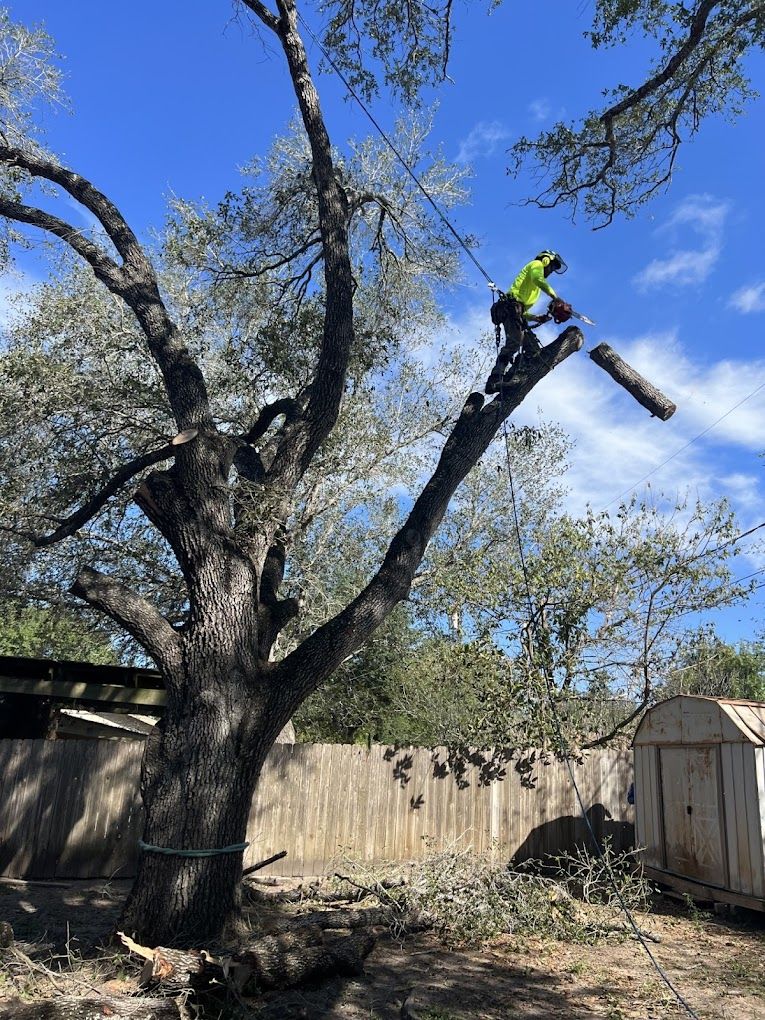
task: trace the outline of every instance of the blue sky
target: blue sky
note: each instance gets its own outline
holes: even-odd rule
[[[653,493],[728,496],[745,529],[765,519],[762,449],[765,432],[765,245],[762,240],[765,103],[753,104],[735,124],[720,118],[704,124],[698,138],[682,150],[673,185],[633,219],[597,232],[558,213],[517,206],[532,184],[506,176],[506,148],[521,134],[533,135],[559,117],[574,117],[599,103],[602,87],[641,81],[649,52],[642,41],[595,55],[582,36],[591,4],[568,3],[541,10],[538,29],[513,24],[519,5],[509,2],[489,17],[478,3],[459,7],[450,74],[454,82],[439,89],[433,136],[449,157],[466,161],[473,167],[471,204],[453,214],[457,228],[480,238],[479,260],[501,287],[508,285],[518,268],[541,248],[560,249],[571,267],[558,290],[599,325],[586,336],[585,350],[604,340],[678,403],[678,413],[666,424],[652,418],[581,353],[543,382],[515,418],[520,424],[543,418],[560,421],[576,441],[569,480],[571,506],[603,508],[647,475]],[[213,201],[239,182],[237,167],[266,150],[273,134],[284,129],[293,112],[292,95],[281,60],[270,41],[244,18],[234,19],[230,0],[183,3],[21,0],[7,4],[15,20],[45,23],[61,54],[73,112],[47,116],[47,143],[69,164],[105,190],[140,233],[162,222],[168,193]],[[476,344],[487,326],[488,288],[468,262],[463,285],[444,296],[450,343]],[[361,111],[343,99],[343,88],[332,76],[320,79],[326,117],[336,144],[372,130]],[[725,616],[721,629],[730,636],[751,636],[759,627],[760,599]],[[740,557],[741,575],[765,565],[765,558],[753,550]],[[383,100],[373,110],[385,127],[391,127],[396,111]],[[760,55],[749,62],[755,82],[762,82],[765,63]]]

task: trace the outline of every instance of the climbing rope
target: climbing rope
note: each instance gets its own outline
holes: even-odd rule
[[[168,855],[192,858],[206,858],[218,855],[225,854],[242,852],[249,846],[249,842],[234,844],[220,848],[184,850],[154,845],[145,843],[142,839],[138,839],[138,844],[140,851]]]

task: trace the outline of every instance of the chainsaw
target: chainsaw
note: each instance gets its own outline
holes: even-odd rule
[[[548,313],[557,324],[564,322],[573,317],[591,326],[596,326],[595,322],[587,316],[574,310],[568,303],[556,298],[551,301],[549,306]]]

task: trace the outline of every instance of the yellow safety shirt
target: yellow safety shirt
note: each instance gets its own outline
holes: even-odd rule
[[[508,293],[513,298],[523,305],[527,313],[537,301],[542,290],[552,298],[557,297],[556,293],[544,277],[544,266],[540,260],[532,260],[519,272]]]

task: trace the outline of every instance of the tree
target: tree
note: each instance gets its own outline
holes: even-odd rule
[[[303,352],[290,387],[277,394],[255,379],[259,410],[246,386],[240,393],[238,413],[251,415],[244,428],[234,429],[219,403],[192,336],[184,336],[151,256],[114,204],[90,180],[58,163],[29,132],[33,64],[46,41],[39,33],[26,39],[5,18],[4,29],[25,43],[10,50],[2,79],[4,102],[0,162],[5,170],[0,207],[11,241],[28,225],[68,245],[102,287],[106,317],[122,317],[128,348],[138,332],[143,351],[134,385],[159,395],[163,408],[153,416],[153,442],[147,442],[148,424],[120,414],[119,392],[132,382],[122,371],[110,391],[118,398],[110,421],[76,405],[51,418],[54,434],[77,429],[81,454],[66,472],[38,488],[38,501],[3,525],[17,540],[44,549],[86,530],[118,492],[137,482],[125,534],[134,530],[140,514],[160,535],[182,583],[179,619],[165,617],[149,594],[85,562],[70,591],[130,633],[157,665],[167,689],[167,708],[161,726],[146,744],[140,787],[146,811],[144,843],[177,850],[222,848],[225,852],[202,858],[144,852],[122,923],[150,945],[185,938],[211,940],[237,911],[242,842],[254,789],[270,744],[304,699],[377,629],[407,594],[416,570],[456,488],[486,449],[502,423],[541,379],[582,345],[580,331],[571,328],[514,378],[500,400],[471,394],[447,433],[437,466],[389,544],[378,568],[349,602],[282,657],[272,657],[278,636],[301,609],[296,598],[282,597],[292,512],[302,486],[331,443],[347,386],[371,354],[354,318],[364,310],[358,295],[378,293],[394,303],[371,305],[399,335],[416,303],[410,294],[397,301],[386,284],[401,266],[421,278],[411,189],[398,204],[383,192],[356,189],[330,144],[291,0],[279,0],[273,12],[257,0],[245,4],[281,48],[293,84],[307,143],[304,160],[286,195],[275,185],[253,205],[221,210],[220,220],[232,215],[243,232],[252,228],[258,244],[227,250],[220,281],[239,281],[244,302],[260,300],[272,313],[258,324],[278,355],[298,336]],[[405,94],[418,84],[415,68],[429,75],[432,49],[401,61],[399,31],[375,8],[383,59]],[[100,225],[92,237],[34,202],[40,185],[82,205]],[[371,230],[372,251],[354,259],[354,240]],[[440,22],[425,4],[409,5],[433,30]],[[428,243],[431,272],[449,244]],[[350,15],[339,13],[333,31],[353,24]],[[155,424],[161,417],[169,425],[161,439]],[[35,529],[45,515],[51,524],[46,531]]]
[[[688,694],[712,697],[757,700],[765,700],[765,649],[761,640],[741,642],[734,646],[724,641],[709,628],[702,628],[688,636],[688,640],[684,642],[661,690],[662,697],[671,697],[678,694]]]
[[[585,216],[603,228],[619,213],[632,214],[671,180],[678,152],[684,140],[696,134],[705,118],[722,113],[731,118],[740,114],[746,102],[756,95],[741,61],[750,50],[762,48],[765,38],[765,4],[760,0],[693,0],[689,3],[666,0],[597,0],[592,30],[587,33],[594,48],[625,46],[633,34],[647,37],[654,42],[659,55],[645,80],[636,87],[620,84],[604,92],[608,102],[604,109],[590,111],[580,122],[558,123],[534,139],[521,138],[512,148],[512,172],[531,166],[543,183],[538,193],[527,201],[542,208],[565,207],[574,215],[582,203]]]

